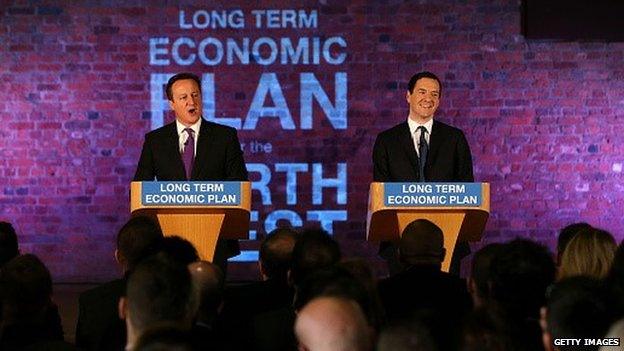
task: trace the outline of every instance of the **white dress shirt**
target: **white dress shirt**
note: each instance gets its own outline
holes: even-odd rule
[[[179,140],[179,148],[181,155],[184,151],[185,144],[188,138],[188,133],[183,130],[188,127],[185,126],[176,119],[176,123]],[[198,154],[197,153],[197,144],[199,135],[200,127],[202,119],[200,117],[197,122],[189,127],[194,131],[194,155]]]
[[[417,154],[420,158],[418,143],[419,143],[421,131],[417,128],[422,126],[428,131],[425,135],[425,139],[430,146],[430,137],[432,130],[433,122],[433,118],[430,118],[426,123],[422,124],[416,122],[408,117],[407,121],[410,130],[410,134]]]

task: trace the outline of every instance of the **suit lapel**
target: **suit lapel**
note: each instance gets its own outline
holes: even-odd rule
[[[179,147],[179,137],[177,131],[176,122],[171,123],[163,146],[165,149],[166,154],[171,155],[174,165],[176,179],[186,180],[186,177],[184,165],[180,152]]]
[[[399,136],[399,142],[406,153],[408,157],[410,163],[414,172],[417,173],[418,167],[418,156],[416,152],[410,131],[408,123],[404,122],[401,128]]]
[[[198,139],[194,163],[193,168],[191,175],[191,179],[195,180],[200,178],[199,175],[203,174],[202,172],[206,165],[207,155],[210,144],[212,129],[209,124],[206,120],[202,119],[200,130],[199,139]]]
[[[434,120],[430,137],[429,144],[429,152],[427,157],[426,166],[427,170],[435,161],[442,142],[444,139],[443,134],[442,127],[439,122]]]

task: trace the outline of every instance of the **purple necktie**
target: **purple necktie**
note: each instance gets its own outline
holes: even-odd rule
[[[184,144],[184,150],[182,156],[186,172],[187,179],[191,179],[191,173],[193,168],[194,156],[194,149],[195,145],[194,138],[194,131],[190,128],[185,128],[184,131],[189,134]]]

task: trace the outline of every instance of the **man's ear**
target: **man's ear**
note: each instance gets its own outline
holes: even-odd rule
[[[121,254],[119,250],[117,249],[115,249],[114,256],[117,263],[122,264],[121,260],[122,260]]]
[[[125,296],[121,296],[118,303],[118,315],[120,319],[125,320],[127,317],[127,299]]]
[[[409,90],[407,90],[406,93],[406,100],[409,104],[409,101],[411,94]]]

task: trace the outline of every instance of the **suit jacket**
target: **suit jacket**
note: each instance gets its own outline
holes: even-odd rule
[[[190,180],[201,181],[248,181],[248,175],[236,130],[233,128],[202,120],[195,155],[194,165]],[[146,134],[145,140],[136,173],[133,181],[150,181],[155,179],[161,181],[176,181],[187,180],[183,161],[179,149],[179,140],[175,121],[160,128]]]
[[[236,130],[233,128],[202,120],[190,180],[199,181],[248,181],[248,174]],[[159,181],[180,181],[187,180],[183,161],[179,149],[179,139],[175,121],[160,128],[146,134],[142,151],[136,172],[133,181],[151,181],[155,179]],[[237,240],[218,240],[214,261],[225,270],[226,258],[234,256],[240,252]]]
[[[425,180],[429,182],[470,182],[474,181],[471,152],[465,136],[461,130],[438,121],[434,119],[429,142],[429,151],[425,167]],[[373,150],[374,182],[410,182],[419,180],[418,156],[414,146],[407,121],[378,134]]]
[[[82,293],[79,298],[79,311],[76,330],[76,345],[82,349],[91,350],[123,349],[126,343],[126,329],[125,322],[118,317],[118,302],[121,296],[125,295],[125,279],[118,279],[113,281],[103,284]]]

